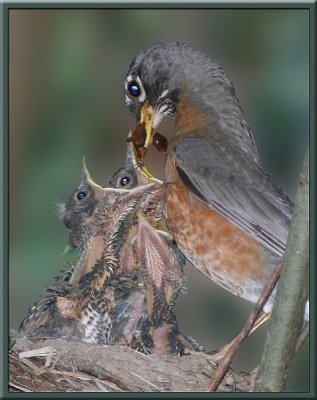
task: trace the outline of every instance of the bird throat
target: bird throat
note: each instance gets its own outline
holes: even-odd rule
[[[176,135],[185,134],[194,131],[202,131],[207,128],[207,120],[203,112],[191,104],[188,100],[187,94],[186,92],[181,96],[177,110],[176,117]]]

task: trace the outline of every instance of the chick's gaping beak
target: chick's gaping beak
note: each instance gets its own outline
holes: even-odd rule
[[[86,181],[88,183],[95,193],[96,194],[101,193],[103,192],[103,188],[101,186],[94,182],[88,170],[86,163],[85,157],[83,157],[82,160],[82,180]]]

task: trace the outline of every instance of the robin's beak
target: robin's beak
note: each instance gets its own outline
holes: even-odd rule
[[[148,178],[153,178],[152,174],[146,168],[143,163],[147,150],[149,146],[153,141],[154,135],[163,117],[159,113],[156,108],[149,105],[148,101],[145,101],[141,109],[140,113],[140,117],[139,126],[144,126],[145,130],[145,138],[144,143],[141,148],[137,149],[137,159],[142,171],[146,176]]]
[[[152,143],[154,134],[157,127],[158,126],[154,126],[155,117],[156,115],[156,111],[153,107],[149,105],[148,101],[146,101],[143,105],[141,109],[140,116],[140,124],[145,124],[146,137],[145,139],[144,148],[147,149],[151,143]]]

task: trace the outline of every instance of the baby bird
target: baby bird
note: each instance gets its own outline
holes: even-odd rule
[[[138,214],[137,224],[131,226],[131,236],[133,244],[133,251],[138,267],[139,279],[146,290],[143,307],[142,318],[136,318],[138,312],[125,312],[129,326],[133,321],[137,321],[137,328],[134,332],[130,346],[135,349],[147,353],[152,352],[156,354],[182,354],[185,347],[196,350],[204,349],[196,343],[194,339],[183,335],[179,332],[176,319],[172,311],[176,297],[183,286],[183,266],[185,262],[185,258],[163,229],[162,212],[162,182],[147,176],[143,173],[137,163],[135,146],[129,143],[128,147],[126,161],[122,168],[115,173],[108,184],[109,187],[130,188],[154,182],[150,201],[143,205],[142,212]],[[128,330],[121,327],[121,321],[126,325],[125,319],[121,320],[121,313],[117,319],[119,332]],[[126,257],[126,251],[122,251],[122,259]],[[135,303],[129,300],[129,307]],[[131,264],[122,262],[121,266]],[[134,292],[129,296],[135,296]]]
[[[46,293],[32,309],[22,323],[20,328],[20,332],[32,337],[42,337],[51,336],[65,339],[70,338],[90,342],[110,344],[112,342],[111,329],[114,308],[114,290],[111,286],[107,286],[119,265],[121,248],[125,242],[128,228],[133,218],[131,212],[138,202],[144,192],[151,189],[151,185],[140,186],[131,191],[103,188],[93,182],[84,163],[81,182],[78,187],[69,198],[65,206],[64,221],[69,230],[69,244],[78,249],[79,256],[75,263],[71,265],[63,277],[57,279],[54,285],[49,287]]]
[[[134,146],[129,143],[125,165],[114,174],[109,183],[109,187],[105,189],[94,183],[84,165],[80,184],[67,201],[63,215],[64,222],[69,231],[69,245],[76,248],[79,254],[75,263],[69,267],[68,271],[51,286],[29,313],[22,323],[19,334],[30,337],[53,337],[105,344],[115,343],[125,345],[147,354],[183,354],[185,349],[204,350],[193,339],[180,334],[172,309],[176,298],[183,285],[183,267],[185,259],[166,233],[159,226],[162,216],[161,193],[161,182],[147,177],[136,165]]]

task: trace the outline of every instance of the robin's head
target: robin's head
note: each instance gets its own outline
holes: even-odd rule
[[[154,133],[163,117],[168,115],[175,116],[179,102],[183,94],[187,92],[190,101],[201,101],[201,94],[206,91],[207,87],[217,86],[220,79],[222,84],[231,86],[231,82],[225,77],[223,71],[220,66],[201,52],[192,48],[187,44],[176,42],[169,42],[167,43],[160,43],[138,53],[131,64],[125,80],[125,101],[130,111],[136,118],[141,123],[145,122],[147,134],[145,147],[148,147],[152,139]]]
[[[138,121],[141,130],[142,126],[145,131],[143,142],[136,145],[143,149],[144,153],[151,143],[155,144],[155,135],[162,118],[166,116],[177,116],[178,121],[181,125],[181,118],[186,117],[188,126],[188,115],[194,118],[199,116],[206,126],[212,126],[224,136],[229,136],[231,140],[242,140],[248,143],[253,141],[241,107],[235,93],[233,85],[224,72],[221,66],[212,60],[202,52],[191,48],[189,45],[177,42],[160,43],[138,53],[131,64],[125,80],[125,101],[130,111]],[[181,109],[189,110],[191,108],[190,113],[182,113],[182,117],[177,113]],[[191,129],[195,130],[196,126],[192,124]]]
[[[182,69],[178,67],[181,61],[181,54],[184,49],[189,48],[189,46],[174,42],[172,43],[161,43],[139,53],[132,62],[126,77],[125,84],[125,101],[130,111],[140,123],[146,122],[147,135],[150,125],[152,130],[156,129],[164,116],[175,116],[180,94],[183,89],[184,81]],[[150,137],[147,137],[146,148],[149,144]]]

